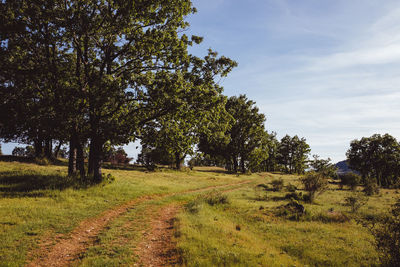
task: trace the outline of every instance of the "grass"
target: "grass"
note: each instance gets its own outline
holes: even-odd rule
[[[103,184],[87,188],[75,188],[73,183],[67,179],[65,166],[41,166],[33,164],[14,162],[0,162],[0,241],[0,266],[20,266],[27,261],[27,253],[36,247],[39,240],[46,236],[53,236],[57,234],[66,234],[76,227],[83,219],[95,216],[107,209],[143,195],[163,194],[240,181],[244,178],[228,175],[215,176],[206,172],[178,172],[170,170],[148,173],[142,171],[112,170],[104,170],[105,173],[110,173],[117,178],[112,184]]]
[[[116,179],[113,183],[81,188],[71,179],[66,176],[66,168],[63,164],[42,166],[31,163],[0,162],[0,249],[0,266],[20,266],[27,262],[29,251],[33,250],[41,239],[58,234],[67,234],[83,220],[97,215],[115,206],[144,195],[159,195],[182,192],[178,194],[142,202],[111,222],[99,235],[94,245],[81,255],[80,266],[108,266],[133,265],[137,260],[135,250],[143,235],[150,228],[150,218],[157,215],[159,209],[172,203],[185,207],[179,215],[176,228],[178,248],[186,265],[193,266],[371,266],[379,264],[372,237],[355,219],[379,216],[389,210],[391,205],[400,195],[396,190],[381,190],[380,195],[369,197],[365,205],[353,214],[344,199],[356,193],[349,190],[339,190],[338,185],[331,184],[329,190],[317,198],[314,204],[303,203],[307,213],[298,220],[279,215],[276,210],[290,202],[284,197],[288,192],[285,188],[280,191],[273,191],[271,181],[282,179],[285,185],[291,184],[301,189],[298,176],[265,173],[239,176],[227,174],[222,169],[199,168],[195,171],[178,172],[166,169],[154,172],[133,169],[107,169],[103,172],[112,174]],[[230,187],[234,190],[223,193],[215,191],[181,193],[187,190],[238,182],[251,179],[253,183]],[[259,184],[269,185],[265,191]]]
[[[186,264],[193,266],[348,266],[375,266],[379,264],[372,237],[365,228],[356,222],[355,218],[371,216],[377,216],[388,211],[391,205],[398,196],[395,190],[382,190],[382,195],[370,197],[367,204],[361,208],[357,214],[352,214],[349,207],[345,205],[345,198],[354,193],[348,190],[338,190],[337,185],[331,185],[329,191],[317,198],[315,204],[305,204],[306,214],[303,219],[296,221],[275,215],[274,209],[290,202],[282,197],[288,192],[280,192],[266,191],[266,197],[260,198],[259,191],[254,189],[254,185],[248,185],[239,190],[228,193],[229,204],[213,206],[204,204],[195,212],[187,211],[179,215],[181,237],[179,241],[179,248],[182,252]],[[284,178],[285,184],[291,183],[301,187],[296,176],[288,176],[274,175],[274,179]],[[329,214],[343,214],[351,219],[343,221]],[[258,179],[260,183],[270,183],[273,179],[270,177]]]

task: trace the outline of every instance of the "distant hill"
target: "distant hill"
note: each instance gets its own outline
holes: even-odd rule
[[[342,160],[344,161],[341,161],[335,164],[335,165],[338,169],[338,174],[344,174],[350,172],[357,173],[358,175],[358,172],[350,169],[348,165],[346,160]]]

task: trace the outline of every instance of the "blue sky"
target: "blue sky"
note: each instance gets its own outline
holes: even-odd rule
[[[313,154],[332,158],[335,162],[344,159],[351,140],[378,133],[389,133],[400,140],[400,1],[382,0],[245,0],[194,0],[194,5],[199,12],[187,18],[191,25],[187,33],[204,36],[204,42],[190,51],[195,54],[204,56],[210,48],[237,61],[239,65],[230,75],[221,82],[228,96],[245,94],[254,101],[267,118],[266,127],[268,131],[277,131],[279,139],[286,134],[303,136],[311,146]],[[137,156],[136,144],[132,144],[125,147],[129,155]],[[3,146],[3,152],[8,153],[12,146]]]
[[[400,133],[400,1],[383,0],[337,0],[333,1],[313,0],[195,0],[194,4],[199,12],[189,18],[191,24],[190,32],[206,37],[203,44],[192,51],[202,54],[209,46],[222,54],[238,61],[239,65],[222,83],[228,96],[243,94],[256,101],[257,105],[267,118],[266,125],[267,130],[277,132],[279,138],[286,134],[304,136],[311,146],[313,154],[331,158],[335,161],[343,160],[351,140],[378,133],[389,133],[399,139]]]

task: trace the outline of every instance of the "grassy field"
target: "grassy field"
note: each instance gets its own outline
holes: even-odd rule
[[[369,198],[367,203],[356,213],[351,213],[349,207],[344,204],[344,198],[355,193],[348,190],[339,190],[338,185],[331,185],[328,191],[316,199],[315,204],[304,204],[307,213],[297,221],[277,213],[278,208],[288,203],[285,189],[279,192],[256,190],[257,183],[269,184],[273,179],[282,178],[286,186],[289,182],[301,189],[297,176],[265,173],[239,176],[227,174],[217,169],[200,168],[195,171],[178,172],[170,170],[153,172],[111,169],[103,170],[116,178],[114,182],[86,188],[77,188],[75,183],[66,176],[66,166],[40,166],[35,164],[12,162],[0,162],[0,266],[20,266],[29,261],[29,252],[36,249],[40,240],[58,235],[68,235],[81,221],[98,215],[106,210],[141,196],[152,195],[164,196],[140,203],[112,221],[99,234],[95,243],[82,254],[77,265],[86,266],[107,266],[130,265],[138,261],[135,250],[142,237],[142,233],[149,229],[149,218],[154,217],[160,209],[172,203],[183,207],[177,217],[175,238],[185,265],[194,266],[304,266],[369,266],[378,265],[378,256],[373,245],[373,238],[354,218],[372,216],[388,212],[390,205],[400,196],[396,190],[381,190],[381,194]],[[192,192],[188,190],[235,183],[248,180],[252,182],[231,188],[236,190],[218,189],[227,192],[217,193],[212,191]],[[212,196],[227,196],[228,203],[207,203]]]

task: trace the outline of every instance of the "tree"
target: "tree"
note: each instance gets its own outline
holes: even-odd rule
[[[277,133],[273,132],[270,134],[267,133],[268,152],[268,156],[267,159],[263,162],[264,166],[264,171],[272,172],[273,171],[278,171],[279,169],[278,159],[279,153],[278,148],[279,150],[279,142],[276,137],[276,134]]]
[[[332,178],[337,178],[337,168],[333,163],[332,165],[331,160],[330,158],[326,159],[322,159],[317,155],[313,155],[313,160],[311,160],[309,166],[310,164],[311,169],[316,172],[322,173],[326,176]]]
[[[180,96],[183,101],[176,107],[174,111],[166,115],[160,117],[146,124],[142,131],[142,145],[147,148],[160,149],[169,154],[174,160],[176,169],[180,169],[182,162],[186,156],[194,154],[194,147],[199,141],[199,137],[201,133],[209,133],[209,127],[211,123],[219,118],[225,111],[224,106],[226,102],[226,97],[222,95],[222,88],[215,82],[216,78],[225,77],[229,72],[237,63],[225,57],[217,58],[217,53],[210,50],[208,54],[203,60],[195,57],[191,59],[194,63],[190,68],[182,72],[184,78],[179,85],[186,88],[185,95]]]
[[[12,156],[16,156],[20,157],[25,156],[25,148],[21,147],[15,147],[12,152]]]
[[[280,144],[278,149],[279,153],[278,160],[279,158],[279,163],[283,165],[284,171],[287,173],[296,173],[300,174],[304,173],[307,166],[308,156],[311,150],[309,146],[306,142],[306,138],[299,138],[296,134],[293,138],[287,135],[281,139]]]
[[[58,130],[62,129],[63,117],[59,109],[65,102],[61,99],[65,88],[62,84],[67,76],[65,52],[60,48],[60,34],[58,30],[59,23],[51,18],[56,17],[61,1],[29,1],[18,0],[14,1],[2,1],[0,5],[0,22],[2,26],[0,36],[1,49],[0,58],[1,62],[0,91],[0,97],[2,101],[0,107],[0,137],[7,141],[14,141],[34,145],[36,157],[52,157],[52,138],[63,138]]]
[[[369,179],[373,178],[379,186],[389,186],[398,182],[400,170],[400,145],[394,137],[388,134],[382,135],[376,134],[369,137],[364,137],[359,140],[353,140],[350,145],[350,147],[346,154],[348,159],[349,166],[360,173],[363,179],[364,183]]]
[[[223,125],[227,122],[230,125],[223,131],[219,131],[215,134],[210,136],[202,135],[200,139],[199,150],[215,158],[220,157],[224,159],[228,169],[234,172],[246,172],[251,164],[251,160],[255,158],[255,154],[265,152],[262,150],[265,139],[265,133],[264,126],[265,118],[264,114],[259,113],[259,109],[255,106],[255,102],[246,98],[245,94],[238,97],[235,96],[228,98],[225,108],[229,115],[221,117],[220,123],[214,123],[214,126],[218,128],[218,125]],[[224,130],[224,127],[219,128]]]
[[[69,143],[69,175],[79,172],[82,177],[93,176],[95,181],[100,181],[104,146],[108,141],[113,145],[121,145],[132,141],[139,136],[143,125],[156,119],[175,112],[186,101],[191,91],[182,81],[195,82],[198,78],[192,69],[208,75],[201,77],[202,82],[212,78],[213,69],[207,73],[198,68],[199,59],[188,54],[188,46],[200,43],[202,38],[195,36],[189,37],[181,31],[188,27],[185,16],[195,11],[190,0],[112,1],[95,1],[83,0],[63,1],[59,0],[47,1],[5,0],[0,3],[1,45],[0,59],[3,63],[0,76],[1,96],[0,114],[1,138],[34,143],[38,156],[52,151],[53,139]],[[87,173],[84,164],[84,146],[89,143],[89,161]],[[5,116],[11,109],[13,116]],[[192,78],[185,77],[189,72]],[[220,61],[229,61],[226,57]],[[199,64],[207,69],[206,64]]]
[[[105,156],[104,155],[105,161],[111,162],[113,164],[128,164],[132,159],[133,158],[129,158],[128,155],[122,147],[119,147],[116,149],[112,147],[112,149],[108,150]]]

